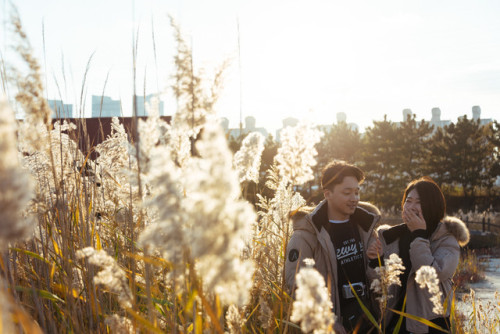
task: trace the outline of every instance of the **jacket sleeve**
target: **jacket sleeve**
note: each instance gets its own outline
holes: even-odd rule
[[[373,260],[368,259],[368,256],[365,254],[367,261],[368,266],[366,268],[366,272],[367,278],[370,284],[377,277],[376,273],[374,269],[378,266],[378,258]],[[368,249],[371,244],[371,243],[376,242],[377,237],[378,238],[380,239],[380,237],[377,232],[377,231],[373,230],[369,240],[368,242],[367,249]],[[383,252],[380,256],[380,257],[383,262]],[[375,264],[377,265],[372,265]]]
[[[439,247],[432,254],[429,239],[418,237],[410,244],[410,257],[412,264],[413,270],[417,271],[420,267],[425,265],[434,267],[440,281],[444,281],[453,277],[454,274],[459,262],[460,252],[460,248],[457,241],[453,236],[450,235],[445,237],[445,239],[441,241]]]
[[[286,252],[285,267],[285,278],[288,289],[293,293],[295,289],[295,276],[298,271],[305,265],[303,260],[307,258],[313,258],[314,254],[313,246],[308,242],[307,233],[306,231],[295,231],[292,236],[287,246]]]

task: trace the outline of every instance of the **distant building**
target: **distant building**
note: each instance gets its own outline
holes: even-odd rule
[[[490,119],[482,119],[480,118],[481,114],[481,110],[480,106],[473,106],[472,109],[472,116],[473,120],[479,120],[479,124],[482,125],[487,125],[493,122],[493,120],[489,118]]]
[[[433,126],[434,126],[434,129],[440,128],[450,125],[452,122],[449,120],[441,120],[441,112],[440,108],[436,107],[434,109],[433,107],[431,111],[432,113],[432,117],[429,123]]]
[[[53,119],[60,118],[73,118],[73,105],[71,104],[64,104],[63,101],[59,100],[48,100],[49,105],[53,112],[52,113],[52,117]]]
[[[352,122],[351,123],[347,123],[347,117],[346,113],[342,112],[338,112],[336,115],[337,124],[344,123],[346,123],[350,129],[354,131],[358,131],[359,129],[359,128],[357,124]]]
[[[450,120],[441,120],[441,111],[439,107],[435,107],[431,109],[432,114],[431,121],[428,121],[430,125],[434,126],[434,130],[441,128],[445,126],[449,126],[453,122]],[[494,121],[490,118],[486,119],[480,119],[481,111],[480,106],[472,106],[472,120],[479,120],[480,125],[486,125]],[[403,121],[405,121],[413,115],[411,109],[403,109]],[[401,122],[396,122],[397,126]]]
[[[487,119],[483,119],[479,116],[481,116],[481,110],[480,106],[473,106],[472,109],[472,117],[471,119],[475,121],[478,121],[481,126],[484,126],[489,124],[493,122],[493,119],[489,118]],[[464,117],[466,117],[466,115],[464,115],[457,118],[460,119]]]
[[[113,100],[109,97],[105,96],[98,96],[92,95],[92,118],[99,117],[119,117],[122,115],[121,100]]]
[[[150,108],[154,105],[152,103],[157,96],[156,94],[151,94],[146,96],[146,98],[143,97],[145,96],[140,96],[136,95],[137,112],[137,116],[148,116],[146,104],[148,104]],[[164,114],[164,102],[158,99],[158,110],[159,116],[163,116]]]
[[[350,129],[354,131],[358,131],[359,129],[358,125],[355,123],[347,123],[347,117],[346,113],[342,112],[338,112],[336,115],[336,124],[345,123]],[[322,124],[317,126],[318,129],[322,131],[329,131],[333,128],[333,124]]]
[[[431,125],[434,126],[434,131],[438,128],[446,126],[452,123],[451,122],[450,120],[441,120],[441,112],[440,108],[434,107],[436,108],[432,108],[432,117],[430,121],[425,121],[427,122]],[[407,120],[412,118],[414,114],[413,113],[411,109],[407,108],[406,108],[402,110],[403,118],[402,122],[395,122],[396,126],[400,126],[401,124],[402,123],[407,121]]]
[[[410,110],[412,109],[407,108],[405,109],[403,109],[403,122],[405,122],[411,119],[413,115],[412,111]]]
[[[299,121],[298,120],[298,119],[291,117],[289,117],[282,120],[283,127],[280,129],[276,130],[276,142],[280,142],[280,133],[284,128],[289,127],[293,127],[297,125]]]
[[[261,133],[264,137],[268,137],[268,133],[266,129],[262,127],[255,127],[256,122],[255,118],[251,116],[245,117],[245,126],[241,130],[241,134],[245,135],[251,132],[257,132]],[[228,134],[230,138],[238,138],[240,135],[240,128],[229,128],[229,119],[225,118],[220,119],[220,123],[224,130]]]

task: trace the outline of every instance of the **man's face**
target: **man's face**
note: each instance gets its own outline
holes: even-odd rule
[[[334,186],[333,190],[324,190],[324,194],[325,198],[328,202],[328,214],[330,220],[347,220],[354,212],[360,199],[359,194],[360,187],[357,179],[352,176],[346,176],[341,183]]]

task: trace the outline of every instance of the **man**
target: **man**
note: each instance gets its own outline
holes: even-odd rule
[[[341,161],[329,163],[322,171],[322,187],[325,199],[314,208],[305,208],[293,216],[294,231],[287,247],[285,268],[286,282],[292,292],[295,288],[295,275],[304,264],[303,259],[312,258],[315,262],[315,267],[324,277],[332,298],[333,310],[337,317],[335,328],[336,333],[342,333],[353,330],[358,326],[358,331],[367,329],[369,325],[360,306],[349,285],[349,281],[358,295],[366,306],[370,308],[369,287],[367,276],[369,258],[366,252],[371,244],[370,259],[377,259],[378,242],[375,236],[374,229],[380,217],[380,213],[377,208],[367,203],[359,203],[360,184],[364,181],[364,172],[357,167]]]

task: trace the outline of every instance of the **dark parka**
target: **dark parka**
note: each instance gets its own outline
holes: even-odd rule
[[[334,312],[340,319],[341,313],[339,294],[336,290],[338,285],[338,279],[337,262],[334,247],[328,232],[322,225],[328,222],[328,208],[327,201],[324,200],[314,208],[308,207],[302,209],[293,216],[293,233],[287,246],[285,268],[285,277],[288,288],[293,292],[295,288],[295,275],[304,265],[303,259],[312,258],[315,262],[315,267],[321,274],[324,278],[327,286],[331,291],[331,297],[334,308]],[[365,252],[375,236],[375,228],[380,218],[380,212],[376,207],[368,203],[360,202],[354,213],[350,217],[350,223],[356,224],[362,241]],[[368,260],[365,253],[364,259],[367,275],[373,277],[374,271],[368,268]]]
[[[423,266],[432,266],[436,271],[439,281],[439,285],[442,296],[442,304],[448,298],[446,316],[449,316],[451,307],[452,278],[459,263],[460,251],[460,246],[465,246],[469,240],[469,232],[466,226],[460,219],[453,217],[446,217],[438,225],[432,235],[428,238],[416,237],[408,246],[412,266],[408,277],[406,291],[407,295],[406,306],[406,312],[430,320],[443,316],[432,313],[433,305],[430,300],[431,296],[426,289],[421,289],[415,281],[416,271]],[[388,258],[393,253],[399,254],[399,237],[404,226],[403,224],[392,227],[385,225],[379,227],[377,231],[383,247],[384,258]],[[406,318],[406,324],[407,330],[414,333],[428,333],[428,327],[420,322]],[[393,296],[388,302],[388,308],[394,308],[398,298],[403,292],[400,286],[392,285],[389,290],[389,294]],[[391,312],[387,312],[386,322],[390,320]]]

